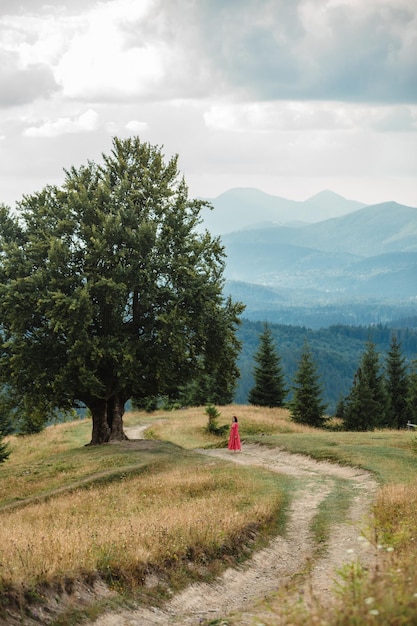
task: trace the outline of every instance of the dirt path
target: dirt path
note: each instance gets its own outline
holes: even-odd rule
[[[324,462],[317,462],[301,455],[292,455],[281,450],[252,445],[244,445],[241,453],[232,453],[225,449],[199,450],[200,453],[242,464],[261,466],[270,470],[301,478],[303,487],[294,493],[285,537],[276,537],[267,548],[257,553],[241,568],[229,568],[212,584],[194,584],[175,596],[160,609],[141,609],[104,614],[94,622],[94,626],[143,626],[180,624],[187,625],[196,625],[208,620],[220,619],[239,611],[239,625],[253,624],[255,615],[260,615],[261,606],[254,607],[259,601],[283,587],[298,573],[303,571],[311,558],[314,546],[310,532],[310,525],[320,503],[332,489],[336,480],[343,479],[348,481],[354,495],[349,513],[332,530],[325,555],[314,563],[311,574],[298,590],[308,607],[311,597],[311,588],[316,596],[322,597],[333,585],[336,570],[346,563],[359,560],[364,563],[372,563],[373,551],[360,534],[366,523],[366,516],[378,485],[367,472]],[[130,438],[140,438],[143,429],[129,429]]]

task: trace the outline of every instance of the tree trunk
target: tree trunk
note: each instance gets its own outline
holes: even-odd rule
[[[97,445],[105,443],[109,441],[111,430],[107,421],[107,401],[104,399],[99,399],[95,398],[90,400],[86,404],[90,411],[91,412],[93,425],[92,432],[92,438],[89,445]]]
[[[88,398],[85,403],[91,413],[93,425],[92,430],[92,438],[89,445],[98,445],[106,443],[110,441],[122,441],[128,439],[123,430],[123,420],[125,400],[117,394],[108,399]]]
[[[118,394],[110,398],[107,403],[107,420],[111,431],[109,441],[121,441],[129,439],[125,434],[123,428],[124,401]]]

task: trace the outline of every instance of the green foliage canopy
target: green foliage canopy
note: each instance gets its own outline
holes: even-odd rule
[[[81,403],[89,407],[93,420],[92,444],[124,438],[122,418],[126,401],[171,394],[181,385],[207,373],[232,385],[239,375],[235,362],[240,346],[234,334],[243,306],[223,297],[224,251],[219,239],[197,230],[204,201],[188,200],[188,189],[178,170],[176,156],[165,162],[161,149],[134,138],[120,140],[115,138],[110,155],[104,155],[101,166],[94,163],[67,171],[63,187],[50,186],[22,200],[17,218],[4,206],[0,212],[0,316],[3,341],[0,362],[0,378],[7,383],[17,405],[45,416],[57,409],[68,410]]]

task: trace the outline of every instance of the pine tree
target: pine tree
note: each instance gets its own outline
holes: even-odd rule
[[[408,413],[410,422],[417,425],[417,360],[414,360],[411,365],[411,370],[409,378],[409,383],[407,399],[408,403]]]
[[[363,431],[372,430],[384,424],[385,406],[385,395],[383,382],[383,378],[380,372],[379,356],[376,350],[373,342],[369,341],[363,354],[360,365],[355,374],[352,388],[346,399],[344,414],[344,426],[346,430],[359,431]]]
[[[297,370],[294,377],[292,389],[293,393],[293,397],[289,404],[292,418],[295,422],[301,423],[316,427],[322,427],[327,419],[324,414],[327,407],[322,401],[322,395],[323,391],[322,386],[319,381],[317,370],[309,345],[305,342]]]
[[[401,352],[401,345],[396,336],[394,334],[391,340],[390,350],[387,355],[386,364],[386,382],[387,404],[385,416],[385,426],[401,429],[405,428],[409,418],[408,401],[407,401],[409,382],[405,360]]]
[[[270,328],[265,323],[263,332],[259,335],[260,344],[257,352],[254,356],[254,359],[257,364],[254,368],[254,377],[255,383],[254,387],[250,390],[248,398],[250,404],[258,406],[273,407],[280,407],[284,406],[284,402],[287,392],[285,385],[284,375],[281,366],[281,360],[276,348]]]

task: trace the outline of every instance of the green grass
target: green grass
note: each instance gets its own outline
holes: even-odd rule
[[[415,443],[415,436],[412,432],[404,431],[386,431],[353,433],[319,431],[309,435],[299,433],[281,434],[260,438],[256,437],[252,440],[268,445],[281,447],[288,451],[307,455],[317,460],[326,460],[361,468],[372,472],[381,484],[399,483],[410,484],[416,481],[417,471],[417,457]]]
[[[339,523],[348,511],[352,501],[353,495],[351,485],[349,481],[341,479],[335,479],[334,486],[330,492],[318,506],[318,510],[313,520],[312,529],[316,547],[316,556],[323,554],[326,549],[326,543],[330,535],[332,526]]]

